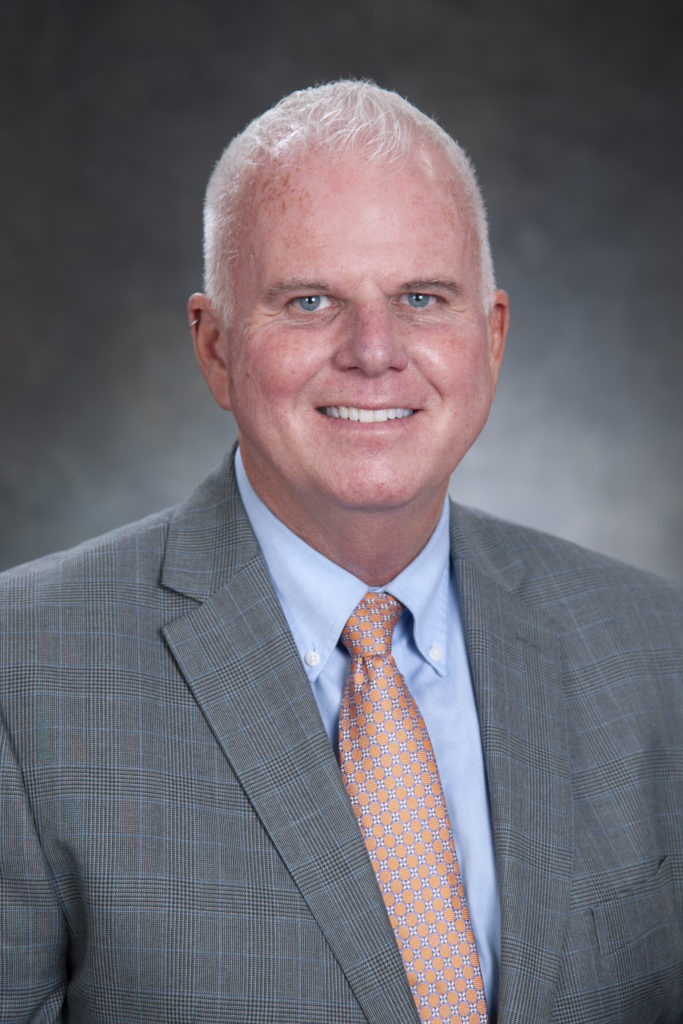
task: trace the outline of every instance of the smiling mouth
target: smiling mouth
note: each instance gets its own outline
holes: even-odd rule
[[[344,419],[362,422],[382,422],[409,417],[414,413],[414,409],[397,407],[393,408],[375,409],[345,406],[335,406],[321,407],[319,411],[328,417]]]

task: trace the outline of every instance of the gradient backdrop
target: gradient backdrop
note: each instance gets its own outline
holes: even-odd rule
[[[181,499],[219,459],[235,434],[231,418],[214,407],[193,360],[185,314],[185,297],[201,284],[201,203],[208,172],[231,136],[287,91],[339,76],[373,77],[436,117],[473,155],[488,204],[499,283],[511,294],[513,322],[496,405],[483,436],[453,478],[452,494],[464,501],[561,535],[683,581],[683,357],[679,289],[683,230],[681,113],[683,25],[680,4],[446,0],[350,0],[336,5],[295,0],[30,3],[9,2],[3,12],[0,103],[3,110],[0,255],[3,285],[0,391],[0,568],[64,547]]]

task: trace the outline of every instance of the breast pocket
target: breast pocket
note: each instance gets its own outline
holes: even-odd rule
[[[623,947],[647,940],[650,950],[656,941],[656,932],[666,932],[674,922],[674,900],[673,873],[670,859],[665,857],[658,864],[650,865],[648,873],[644,875],[639,865],[639,875],[628,888],[623,888],[612,898],[592,907],[600,954],[610,957]]]
[[[631,875],[631,885],[626,885],[627,873],[616,890],[613,886],[603,891],[610,896],[593,903],[591,910],[598,946],[591,964],[585,964],[584,980],[592,976],[595,980],[596,1017],[584,1016],[583,1020],[613,1020],[625,1024],[642,1024],[646,1021],[679,1022],[683,1000],[683,926],[676,896],[673,858],[665,858],[660,861],[638,866]]]
[[[617,875],[614,869],[600,873],[593,871],[575,883],[575,895],[566,935],[566,950],[558,985],[552,1022],[580,1021],[585,1024],[680,1024],[683,1002],[683,926],[675,888],[677,879],[675,857],[669,857],[623,867]]]

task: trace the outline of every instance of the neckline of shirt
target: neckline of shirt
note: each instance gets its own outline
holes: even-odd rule
[[[440,675],[445,675],[447,662],[447,616],[450,560],[449,505],[446,499],[437,525],[426,545],[414,560],[394,579],[381,588],[370,588],[361,580],[324,556],[286,526],[259,497],[248,479],[238,447],[235,457],[235,470],[237,485],[244,507],[264,556],[275,591],[281,604],[309,679],[313,682],[323,670],[351,613],[369,589],[388,591],[406,607],[396,630],[411,631],[418,653]]]

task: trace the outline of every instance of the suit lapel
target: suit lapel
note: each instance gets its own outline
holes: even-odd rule
[[[517,596],[524,572],[518,564],[501,564],[467,550],[472,531],[463,532],[462,513],[458,512],[453,549],[461,554],[456,564],[469,656],[478,707],[491,804],[501,905],[501,958],[498,1024],[519,1024],[550,1019],[561,959],[569,896],[572,847],[572,816],[568,754],[557,636],[551,622]]]
[[[170,529],[165,584],[203,599],[188,615],[168,625],[164,631],[174,656],[224,753],[327,940],[371,1024],[414,1024],[417,1017],[401,960],[367,853],[342,783],[338,765],[321,722],[315,700],[269,578],[268,573],[231,480],[231,468],[225,466],[215,484],[223,496],[207,495],[192,509],[184,509]],[[199,536],[212,534],[213,559],[208,561],[205,546],[196,544]],[[224,530],[227,522],[241,536],[218,536],[213,520]],[[230,507],[217,515],[216,506],[227,503]],[[182,553],[191,548],[189,561]]]

